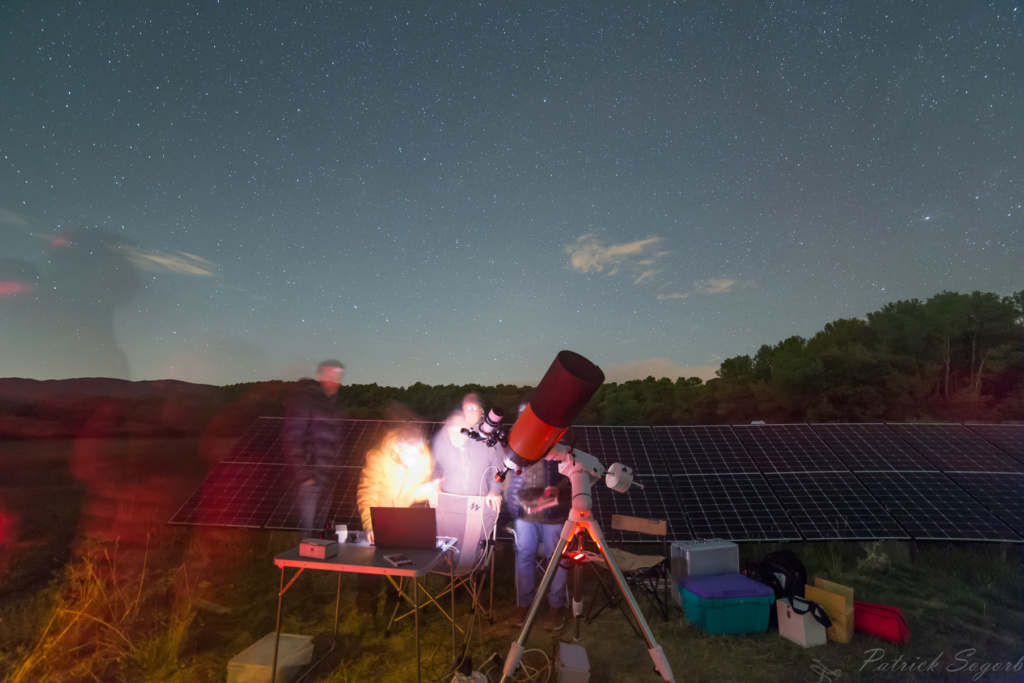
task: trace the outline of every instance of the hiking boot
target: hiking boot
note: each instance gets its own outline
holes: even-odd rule
[[[564,627],[566,623],[568,610],[564,607],[556,608],[551,607],[548,611],[545,623],[546,630],[557,632],[561,631]]]

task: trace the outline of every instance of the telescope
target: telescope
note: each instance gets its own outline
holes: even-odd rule
[[[479,429],[461,428],[460,432],[475,440],[484,442],[489,447],[493,447],[499,443],[503,446],[507,446],[507,431],[502,422],[505,413],[499,408],[493,407],[476,427]],[[498,480],[503,481],[504,478]]]
[[[656,672],[668,683],[676,683],[671,668],[643,615],[618,565],[610,554],[600,525],[593,518],[591,489],[592,483],[604,477],[607,486],[620,493],[628,490],[633,483],[632,470],[618,462],[606,469],[596,457],[558,442],[604,381],[604,373],[594,364],[579,354],[564,350],[559,352],[538,386],[531,400],[505,437],[500,426],[490,425],[489,437],[499,440],[508,447],[504,470],[495,476],[502,482],[510,469],[521,475],[523,469],[543,459],[556,460],[560,473],[569,479],[572,489],[572,508],[540,583],[518,639],[513,642],[503,668],[501,683],[509,683],[518,667],[541,602],[546,594],[568,544],[572,541],[582,553],[584,535],[592,540],[608,566],[646,642]],[[572,604],[577,633],[582,609],[579,579]]]
[[[500,423],[503,415],[499,409],[492,409],[480,425],[479,433],[472,430],[461,430],[475,439],[485,441],[491,446],[500,443],[508,448],[503,470],[494,475],[499,482],[504,481],[509,471],[521,474],[523,469],[544,458],[567,430],[604,381],[604,374],[599,367],[581,355],[571,351],[560,351],[539,384],[532,398],[509,431]]]

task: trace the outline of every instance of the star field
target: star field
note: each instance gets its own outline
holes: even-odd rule
[[[682,3],[235,3],[2,3],[0,10],[0,317],[0,376],[167,378],[218,384],[308,375],[321,357],[342,359],[349,383],[536,383],[559,349],[573,349],[602,366],[611,381],[657,376],[712,376],[718,362],[794,335],[809,337],[834,319],[862,316],[894,300],[929,297],[944,290],[1008,293],[1021,289],[1024,126],[1022,7],[1014,2],[869,4],[789,2],[747,7],[707,1]]]

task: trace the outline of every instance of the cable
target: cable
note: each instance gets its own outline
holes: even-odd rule
[[[524,673],[528,675],[524,678],[513,675],[513,679],[519,683],[524,683],[536,681],[538,683],[546,683],[550,680],[552,668],[551,661],[547,654],[542,650],[534,648],[523,651],[519,668]],[[532,669],[528,668],[524,662],[525,655],[532,652],[540,653],[544,657],[545,663],[543,667]],[[538,678],[543,673],[545,675],[543,679]]]

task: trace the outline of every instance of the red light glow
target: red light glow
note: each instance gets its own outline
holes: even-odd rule
[[[0,280],[0,297],[11,297],[21,293],[30,292],[35,290],[35,287],[29,283],[16,281],[4,281]]]

